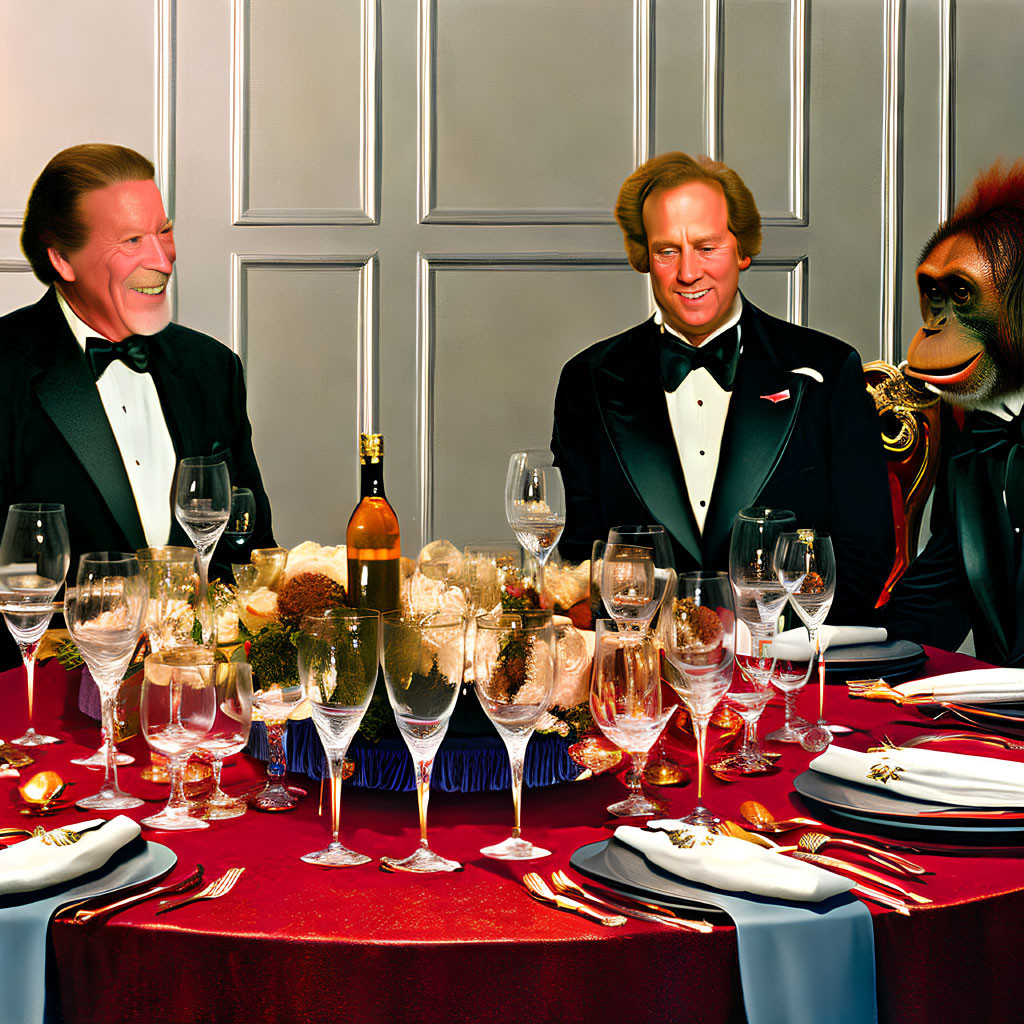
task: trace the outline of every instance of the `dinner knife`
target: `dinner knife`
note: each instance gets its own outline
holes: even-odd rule
[[[203,882],[204,866],[198,863],[196,868],[190,875],[176,883],[152,887],[148,890],[96,908],[82,909],[90,900],[81,901],[63,908],[58,916],[62,919],[72,910],[76,910],[73,916],[67,919],[76,924],[85,924],[95,920],[107,917],[159,895],[173,895],[188,892],[196,888]]]

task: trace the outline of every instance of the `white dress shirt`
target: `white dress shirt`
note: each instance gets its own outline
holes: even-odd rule
[[[722,439],[732,393],[722,389],[706,368],[700,367],[690,371],[674,392],[666,392],[667,407],[687,489],[698,528],[702,532],[710,503],[716,475]],[[729,320],[701,344],[705,345],[735,325],[738,333],[743,301],[737,292]],[[685,338],[663,321],[662,311],[657,309],[654,320],[659,326],[689,344]]]
[[[150,373],[137,373],[119,360],[113,360],[96,383],[109,422],[120,451],[133,493],[148,546],[161,546],[167,543],[172,523],[171,493],[177,461],[154,381]],[[84,351],[89,337],[100,337],[99,333],[80,320],[57,289],[58,302],[76,339]]]

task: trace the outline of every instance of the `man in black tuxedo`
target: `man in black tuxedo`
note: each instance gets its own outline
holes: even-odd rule
[[[556,394],[552,450],[567,487],[567,522],[559,550],[570,559],[587,559],[593,542],[617,524],[662,523],[672,536],[677,570],[727,569],[731,527],[738,510],[754,504],[793,510],[800,525],[831,534],[837,561],[837,592],[830,619],[840,624],[867,621],[893,561],[894,535],[886,466],[876,414],[867,394],[858,353],[833,337],[769,317],[738,292],[739,275],[761,249],[760,217],[752,195],[734,171],[709,159],[668,152],[645,163],[621,186],[616,212],[632,267],[650,275],[657,312],[650,320],[582,351],[564,366]]]
[[[167,288],[175,258],[172,224],[165,214],[150,160],[122,146],[90,144],[65,149],[51,160],[32,188],[24,223],[21,245],[37,277],[50,287],[40,301],[0,318],[0,509],[19,501],[61,502],[65,505],[71,544],[70,578],[74,578],[80,554],[94,550],[136,550],[142,547],[191,543],[173,517],[173,478],[178,459],[198,455],[222,455],[235,485],[252,489],[256,502],[255,528],[249,547],[274,546],[270,508],[252,447],[243,371],[239,358],[215,339],[171,322]],[[248,549],[231,552],[230,561],[246,560]]]

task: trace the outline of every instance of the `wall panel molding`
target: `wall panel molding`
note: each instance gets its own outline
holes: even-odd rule
[[[808,258],[805,254],[800,257],[755,259],[748,268],[750,273],[783,272],[787,275],[787,303],[785,319],[792,323],[803,326],[807,325],[807,280]]]
[[[903,139],[904,128],[903,119],[905,0],[885,0],[883,52],[884,60],[883,161],[881,177],[882,191],[881,311],[880,324],[880,358],[893,364],[898,349],[902,310],[901,301],[902,273]]]

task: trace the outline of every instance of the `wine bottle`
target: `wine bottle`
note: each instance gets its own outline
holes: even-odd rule
[[[381,434],[360,433],[361,498],[348,523],[346,537],[348,568],[348,595],[350,605],[386,612],[400,607],[400,531],[397,517],[385,494],[383,475],[384,442]]]

